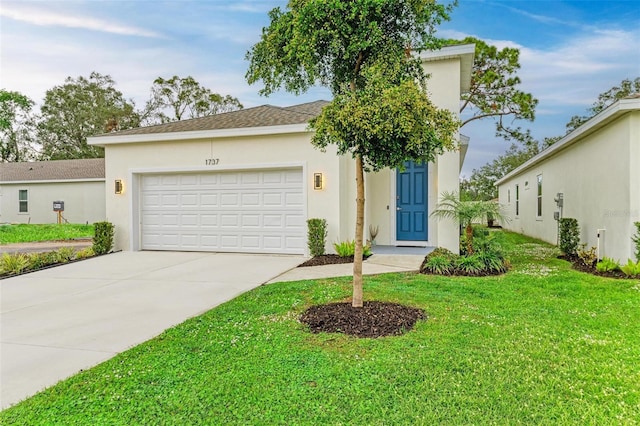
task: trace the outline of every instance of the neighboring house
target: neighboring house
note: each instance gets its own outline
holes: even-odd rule
[[[631,238],[634,232],[633,222],[640,221],[640,94],[616,102],[553,145],[508,174],[497,182],[500,203],[506,207],[510,222],[502,224],[506,228],[553,243],[557,242],[557,223],[553,213],[558,212],[563,217],[576,218],[580,224],[582,242],[598,248],[600,258],[606,256],[625,262],[634,255]],[[562,209],[556,202],[559,193],[562,198]]]
[[[34,224],[57,223],[58,215],[53,206],[54,202],[64,202],[64,211],[61,212],[61,221],[71,223],[91,223],[105,220],[105,166],[104,159],[84,159],[80,160],[68,160],[12,163],[0,163],[0,223],[30,223]]]
[[[135,129],[89,138],[89,143],[106,148],[107,220],[115,224],[117,250],[174,250],[301,254],[308,253],[306,219],[323,217],[328,223],[327,250],[332,251],[333,242],[355,238],[355,183],[354,160],[349,156],[338,156],[334,145],[323,152],[313,147],[308,122],[320,112],[326,101],[319,101],[285,108],[267,105],[206,117]],[[390,169],[366,175],[366,236],[368,225],[378,226],[377,244],[442,246],[458,251],[459,236],[458,225],[450,221],[434,221],[429,215],[442,192],[459,190],[458,177],[465,149],[441,155],[435,164],[412,165],[402,172]],[[469,89],[474,50],[473,44],[448,47],[421,55],[425,68],[431,76],[428,82],[430,98],[438,106],[458,114],[461,91]],[[115,185],[122,185],[123,191],[116,195]]]

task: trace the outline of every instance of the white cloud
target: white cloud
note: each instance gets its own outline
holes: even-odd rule
[[[73,16],[50,11],[40,8],[29,6],[20,5],[13,2],[5,2],[0,10],[0,16],[27,23],[39,26],[62,27],[83,29],[122,35],[157,38],[162,36],[155,32],[136,27],[119,24],[118,23],[86,16],[77,15]]]

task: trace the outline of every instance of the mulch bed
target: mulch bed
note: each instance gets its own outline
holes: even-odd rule
[[[597,262],[595,262],[591,265],[585,265],[580,259],[577,255],[573,256],[561,255],[557,258],[571,262],[573,269],[583,272],[602,277],[611,278],[624,279],[628,279],[630,278],[621,271],[612,271],[602,272],[597,270],[596,267]]]
[[[342,333],[363,338],[373,338],[400,335],[412,329],[418,320],[427,318],[426,313],[421,309],[388,302],[370,301],[363,303],[363,308],[353,308],[350,302],[342,303],[335,303],[313,306],[307,309],[300,317],[301,322],[308,325],[312,333]]]
[[[327,255],[316,256],[297,266],[300,267],[317,266],[336,264],[353,263],[354,259],[354,256],[342,257],[336,254],[325,254]],[[363,260],[365,260],[370,256],[363,256]]]

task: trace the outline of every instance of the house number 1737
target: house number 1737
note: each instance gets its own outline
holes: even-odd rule
[[[219,163],[219,158],[207,158],[209,159],[205,159],[205,165],[209,165],[211,166],[218,165]]]

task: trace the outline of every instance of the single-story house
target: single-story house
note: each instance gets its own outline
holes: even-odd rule
[[[81,159],[79,160],[66,160],[8,163],[0,163],[0,223],[27,223],[38,224],[57,223],[60,215],[60,222],[77,223],[91,223],[105,220],[105,166],[104,159]]]
[[[322,218],[328,221],[327,251],[332,251],[334,242],[354,239],[355,225],[355,183],[354,160],[349,156],[338,156],[332,145],[324,153],[312,146],[308,122],[320,112],[326,100],[288,107],[262,106],[200,118],[122,131],[90,138],[88,143],[105,147],[107,192],[106,197],[107,219],[115,225],[117,250],[170,250],[308,254],[306,219]],[[465,149],[441,155],[434,164],[411,164],[404,171],[388,170],[366,175],[366,234],[369,224],[378,228],[377,244],[441,246],[457,250],[459,239],[458,225],[450,221],[436,221],[428,216],[443,191],[455,191],[459,189],[458,177]],[[420,54],[429,75],[428,88],[432,102],[458,114],[461,92],[469,89],[475,45],[458,45]]]
[[[553,216],[577,218],[581,231],[581,241],[591,247],[597,247],[599,258],[606,256],[624,262],[635,257],[631,238],[635,231],[634,222],[640,221],[640,93],[616,102],[553,145],[497,181],[499,200],[511,221],[502,224],[506,228],[553,243],[557,243],[558,223]]]

